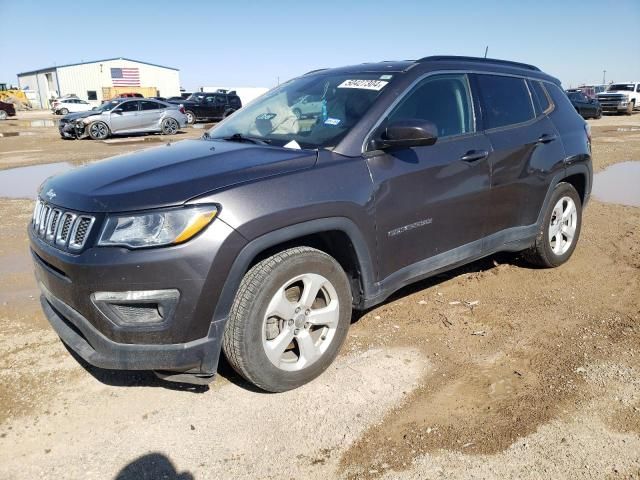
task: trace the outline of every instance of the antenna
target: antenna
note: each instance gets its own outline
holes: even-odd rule
[[[484,58],[487,58],[488,50],[488,44],[485,49]]]

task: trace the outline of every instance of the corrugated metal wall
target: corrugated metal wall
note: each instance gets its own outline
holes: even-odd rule
[[[140,86],[152,88],[159,93],[151,96],[159,95],[167,97],[180,95],[180,88],[179,71],[132,61],[116,59],[108,61],[82,64],[56,68],[34,74],[18,76],[18,81],[21,89],[27,88],[36,91],[41,105],[33,105],[37,108],[49,108],[48,98],[73,94],[95,105],[99,105],[103,99],[103,90],[114,86],[111,77],[111,68],[139,68]],[[89,92],[96,92],[96,100],[88,100]]]
[[[62,94],[74,94],[83,99],[88,100],[88,91],[96,91],[98,105],[103,99],[103,88],[112,87],[111,68],[138,68],[140,77],[140,87],[154,87],[160,95],[166,97],[180,95],[179,71],[126,60],[113,60],[104,62],[77,65],[59,68],[58,73]]]

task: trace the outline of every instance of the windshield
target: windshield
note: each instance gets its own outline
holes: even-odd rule
[[[270,144],[295,148],[327,148],[334,147],[362,117],[392,79],[393,75],[377,73],[366,73],[352,74],[321,74],[300,77],[290,81],[268,92],[209,131],[207,136],[214,138],[246,137],[261,140]]]
[[[632,84],[613,84],[608,87],[608,91],[633,91],[634,89],[634,85]]]

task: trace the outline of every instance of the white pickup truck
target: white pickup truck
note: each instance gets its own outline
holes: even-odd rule
[[[609,85],[606,91],[598,94],[597,98],[602,108],[602,112],[618,112],[630,115],[634,109],[640,109],[640,82],[629,82],[627,83],[617,83]]]

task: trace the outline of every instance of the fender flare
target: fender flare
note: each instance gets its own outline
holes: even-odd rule
[[[345,233],[350,240],[355,250],[362,280],[363,298],[366,298],[368,293],[372,291],[374,282],[372,256],[361,232],[353,221],[345,217],[329,217],[292,225],[267,233],[256,238],[245,245],[236,258],[230,270],[221,292],[213,314],[212,325],[224,325],[230,312],[236,293],[245,274],[254,258],[266,249],[293,239],[313,234],[336,230]]]
[[[544,215],[548,207],[551,197],[556,186],[566,178],[578,174],[582,174],[585,178],[585,197],[582,207],[584,208],[588,201],[591,190],[591,184],[592,180],[589,168],[584,164],[568,164],[562,171],[556,173],[551,180],[536,222],[536,224],[540,227],[544,218]]]

